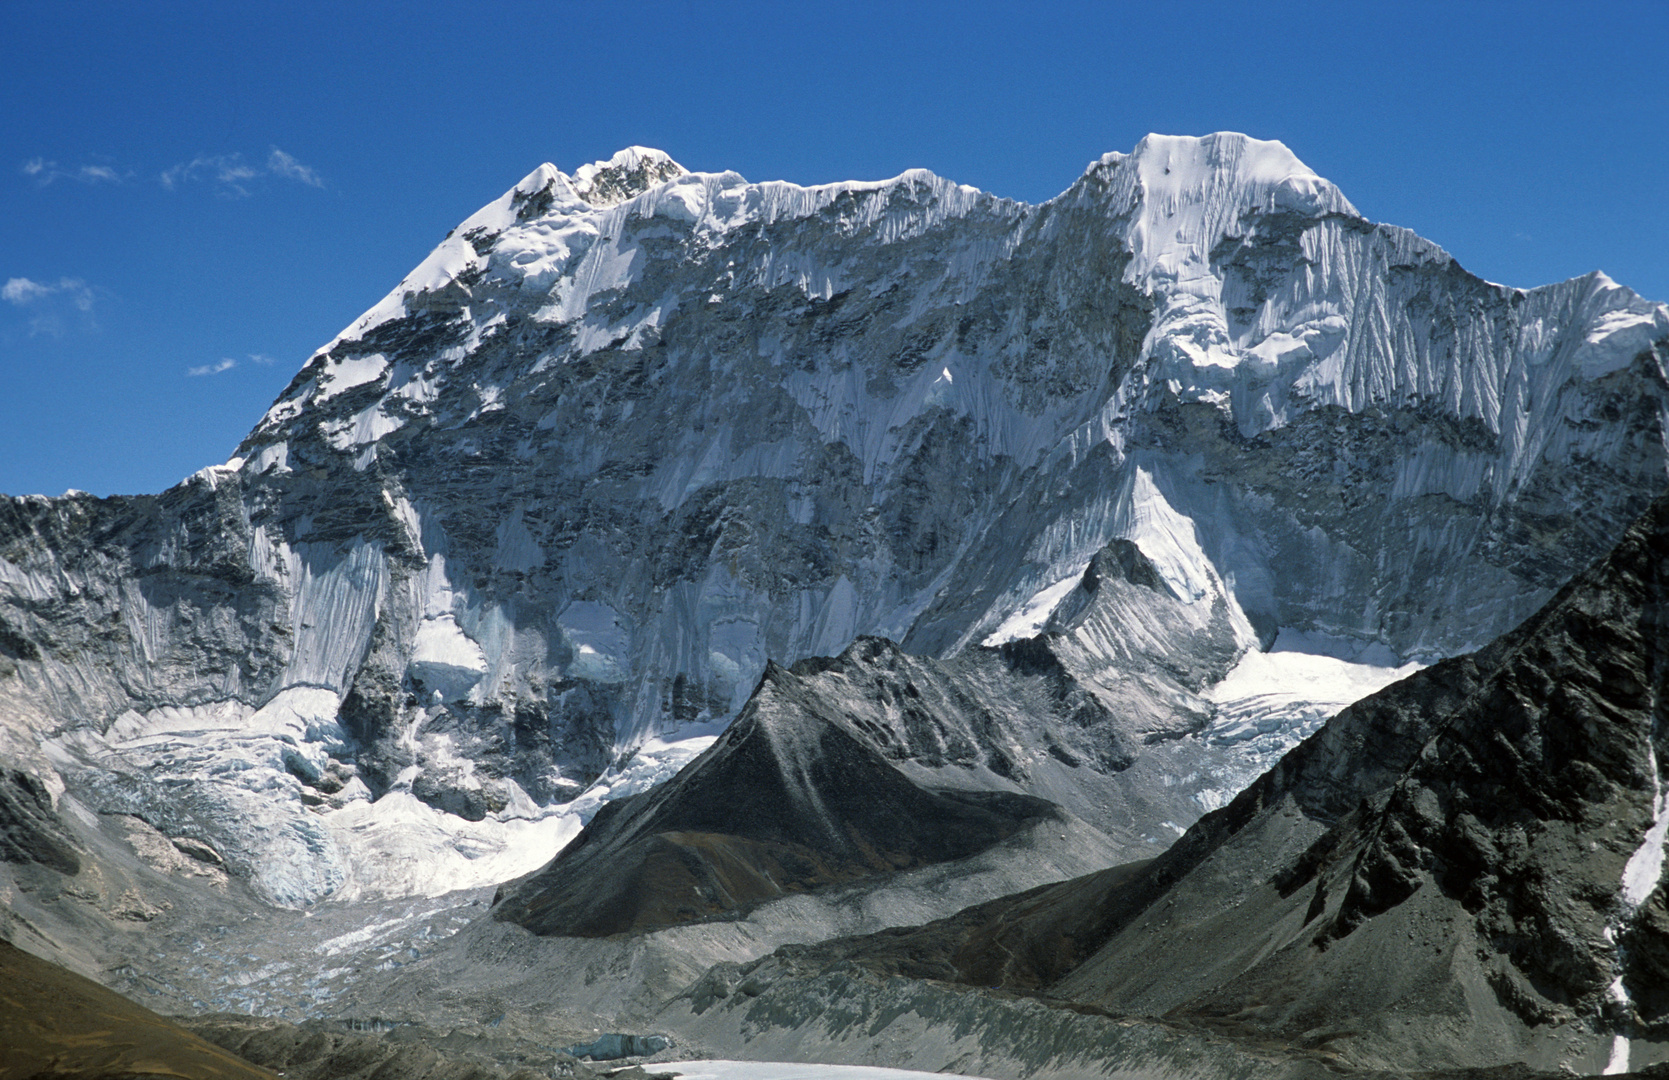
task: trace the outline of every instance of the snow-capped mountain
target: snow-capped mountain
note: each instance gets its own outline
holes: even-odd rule
[[[1525,292],[1486,283],[1410,231],[1370,222],[1280,144],[1225,135],[1150,138],[1097,161],[1057,199],[1030,207],[914,170],[888,181],[803,187],[686,171],[663,154],[637,147],[567,175],[545,164],[463,223],[391,293],[310,359],[230,459],[155,497],[0,501],[0,753],[92,809],[137,813],[168,834],[209,844],[268,897],[285,904],[492,883],[540,866],[604,800],[644,789],[705,748],[749,698],[768,662],[837,654],[860,635],[881,635],[929,658],[1051,632],[1080,674],[1137,712],[1134,725],[1240,750],[1200,809],[1222,800],[1332,708],[1413,665],[1479,646],[1520,621],[1611,543],[1664,484],[1669,312],[1597,274]],[[1086,568],[1115,541],[1128,541],[1155,578],[1111,620],[1082,598]]]

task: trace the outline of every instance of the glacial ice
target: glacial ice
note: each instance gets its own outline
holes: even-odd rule
[[[335,549],[303,543],[286,549],[286,576],[294,589],[291,611],[292,626],[297,627],[295,646],[283,680],[285,686],[307,685],[324,687],[345,693],[367,649],[389,573],[380,544],[360,542],[344,553]]]
[[[980,643],[987,647],[995,647],[1008,642],[1036,636],[1043,630],[1051,615],[1071,590],[1077,586],[1085,570],[1081,567],[1060,580],[1040,590],[1029,600],[1001,623]]]
[[[309,812],[298,799],[297,769],[325,772],[333,755],[346,754],[351,740],[336,720],[340,701],[332,691],[300,686],[283,692],[257,711],[232,700],[190,708],[165,707],[143,714],[129,710],[106,732],[102,762],[138,769],[159,783],[190,781],[211,788],[210,797],[238,808],[217,839],[237,866],[248,871],[255,885],[281,906],[301,907],[322,901],[353,901],[442,894],[492,885],[531,872],[555,857],[605,801],[642,791],[665,780],[713,744],[723,724],[693,725],[678,734],[650,739],[625,761],[565,803],[537,806],[512,780],[508,806],[478,822],[440,811],[398,788],[373,801],[357,777],[317,812]],[[438,764],[469,764],[431,743],[428,758]],[[310,848],[305,855],[289,845],[300,838]],[[74,761],[89,756],[84,743]]]
[[[1216,706],[1216,714],[1201,736],[1212,744],[1241,744],[1254,770],[1268,766],[1346,706],[1420,670],[1424,665],[1414,661],[1399,665],[1364,662],[1327,654],[1330,645],[1336,652],[1352,643],[1327,641],[1324,637],[1283,628],[1268,651],[1249,650],[1223,680],[1208,689],[1203,695]]]
[[[436,897],[454,891],[492,885],[527,874],[545,864],[580,831],[584,823],[580,813],[557,810],[532,819],[491,817],[475,823],[429,806],[406,792],[394,791],[373,802],[360,800],[329,812],[322,819],[343,859],[344,881],[328,895],[332,902],[417,896]]]
[[[1648,744],[1648,769],[1651,775],[1653,792],[1651,804],[1652,822],[1639,848],[1633,853],[1625,866],[1622,882],[1621,901],[1626,911],[1632,912],[1638,909],[1658,886],[1661,881],[1665,859],[1665,841],[1669,834],[1669,794],[1665,794],[1659,773],[1655,746]]]
[[[408,671],[427,688],[440,693],[445,701],[464,697],[488,671],[485,655],[479,645],[462,631],[451,613],[426,617],[418,627],[414,640]]]

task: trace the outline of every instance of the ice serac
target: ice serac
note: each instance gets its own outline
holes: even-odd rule
[[[215,756],[216,793],[175,823],[243,867],[314,866],[263,886],[290,904],[362,887],[351,868],[367,801],[394,795],[434,810],[452,883],[477,883],[463,850],[508,853],[524,825],[559,843],[606,798],[636,790],[697,753],[744,704],[769,662],[837,654],[865,634],[937,660],[1047,631],[1074,642],[1073,670],[1131,704],[1152,736],[1229,746],[1211,687],[1247,650],[1323,642],[1331,659],[1386,670],[1454,655],[1513,626],[1613,541],[1664,482],[1669,312],[1597,274],[1525,292],[1484,283],[1412,232],[1372,223],[1278,143],[1224,135],[1146,138],[1133,152],[1098,159],[1058,198],[1031,207],[913,170],[888,180],[807,187],[684,170],[664,154],[637,147],[569,174],[545,164],[460,224],[403,282],[306,362],[230,460],[156,497],[9,499],[0,505],[0,693],[8,757],[41,777],[60,771],[126,814],[152,797],[95,776],[181,780]],[[1054,612],[1113,541],[1132,543],[1164,588],[1121,580],[1098,610]],[[301,691],[318,711],[206,752],[203,716],[235,726]],[[1272,755],[1317,720],[1259,715],[1259,754]],[[1197,807],[1215,805],[1256,768],[1226,767]],[[128,712],[145,719],[144,738],[109,736]],[[261,829],[232,828],[259,804]]]

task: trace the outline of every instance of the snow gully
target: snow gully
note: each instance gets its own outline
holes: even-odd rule
[[[1605,940],[1616,947],[1614,979],[1608,991],[1608,1000],[1615,1008],[1618,1018],[1610,1057],[1604,1069],[1604,1075],[1627,1073],[1630,1066],[1630,1030],[1633,1005],[1632,999],[1624,983],[1626,948],[1617,938],[1660,882],[1665,858],[1665,840],[1669,833],[1669,796],[1663,789],[1654,742],[1648,742],[1648,765],[1653,782],[1652,823],[1643,841],[1625,865],[1616,915],[1604,932]]]

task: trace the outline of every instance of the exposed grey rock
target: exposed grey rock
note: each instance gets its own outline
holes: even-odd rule
[[[80,858],[57,817],[49,794],[38,779],[22,770],[0,770],[0,860],[37,863],[63,874],[72,875],[79,873],[81,866]]]
[[[735,919],[761,901],[930,863],[962,859],[1022,831],[1048,831],[1063,809],[1101,832],[1105,839],[1081,865],[1090,871],[1109,849],[1125,858],[1146,856],[1159,841],[1151,823],[1196,817],[1201,773],[1221,774],[1221,756],[1184,737],[1191,727],[1157,727],[1150,705],[1163,695],[1174,702],[1221,671],[1237,654],[1219,609],[1215,619],[1178,601],[1133,545],[1117,542],[1097,558],[1062,606],[1064,630],[991,648],[972,647],[950,661],[911,656],[883,638],[861,638],[839,656],[770,667],[739,717],[718,742],[666,784],[608,805],[548,867],[503,892],[495,916],[548,935],[603,936],[711,919]],[[1151,601],[1130,603],[1131,589],[1161,593]]]

